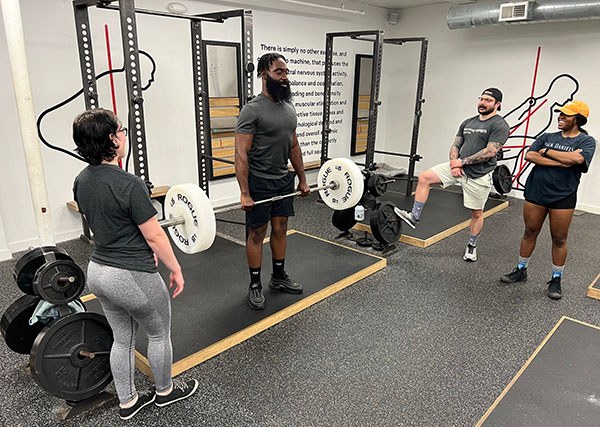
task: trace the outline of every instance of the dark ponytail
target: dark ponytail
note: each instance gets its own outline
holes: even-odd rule
[[[589,134],[588,133],[582,126],[584,126],[587,122],[587,118],[584,116],[580,114],[577,114],[575,118],[576,123],[580,132],[585,134]]]

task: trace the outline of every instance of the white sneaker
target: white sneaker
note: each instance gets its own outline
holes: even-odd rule
[[[474,246],[467,244],[467,245],[463,258],[464,260],[469,262],[473,262],[477,261],[477,251],[476,246]]]
[[[394,207],[394,211],[397,216],[405,222],[412,228],[415,229],[419,222],[419,221],[414,218],[411,212],[399,209],[398,207]]]

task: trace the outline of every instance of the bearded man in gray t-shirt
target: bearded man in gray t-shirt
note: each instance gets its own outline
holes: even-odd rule
[[[476,242],[483,227],[483,209],[491,188],[492,182],[491,175],[496,166],[497,159],[496,155],[508,138],[509,126],[505,120],[497,113],[500,109],[503,96],[501,91],[496,88],[489,88],[484,90],[478,100],[477,106],[479,114],[462,122],[449,152],[449,161],[435,166],[419,175],[412,212],[409,212],[395,208],[396,215],[414,229],[418,225],[422,210],[427,200],[431,184],[440,184],[444,187],[456,184],[461,185],[463,192],[463,202],[465,207],[471,210],[470,233],[463,260],[473,262],[477,260]]]
[[[287,245],[287,231],[288,217],[294,215],[293,198],[287,198],[254,206],[256,201],[293,193],[295,175],[288,170],[289,159],[299,180],[297,188],[302,196],[307,196],[310,191],[306,181],[302,156],[296,133],[297,117],[295,109],[291,101],[291,92],[286,61],[282,55],[270,52],[259,59],[257,67],[257,73],[262,82],[262,92],[242,108],[236,128],[235,139],[235,170],[241,194],[240,198],[242,209],[246,211],[246,250],[250,276],[248,295],[249,306],[256,310],[264,309],[265,301],[261,281],[262,249],[268,225],[271,224],[270,244],[272,255],[273,274],[269,283],[270,288],[289,293],[298,294],[302,293],[303,287],[289,277],[285,271],[285,257]]]

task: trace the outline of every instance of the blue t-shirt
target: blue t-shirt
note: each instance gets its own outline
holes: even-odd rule
[[[576,192],[580,181],[581,174],[587,172],[595,151],[596,143],[594,138],[584,133],[572,138],[564,138],[560,132],[554,133],[544,133],[530,146],[530,151],[538,151],[545,147],[558,151],[569,152],[581,149],[581,154],[585,160],[582,164],[578,164],[568,167],[534,165],[526,181],[524,195],[525,199],[534,203],[543,205],[553,203],[565,198]]]

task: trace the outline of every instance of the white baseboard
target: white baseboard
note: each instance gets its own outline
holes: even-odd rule
[[[82,230],[80,229],[76,229],[78,230],[73,230],[56,234],[55,237],[56,242],[62,242],[77,239],[79,239],[82,234]]]
[[[4,250],[0,250],[0,261],[4,261],[7,260],[12,259],[12,254],[11,250],[7,249],[2,249]]]
[[[576,208],[578,210],[594,214],[600,214],[600,206],[597,206],[580,203],[577,203]],[[521,199],[525,199],[523,197],[523,192],[513,190],[507,195],[509,196]]]
[[[37,239],[32,239],[8,244],[10,252],[14,253],[30,249],[30,248],[42,246],[39,239],[35,238]],[[55,234],[55,242],[59,243],[62,242],[79,238],[82,233],[81,229],[77,229],[66,232]]]
[[[578,203],[576,207],[576,209],[590,213],[596,214],[600,214],[600,207],[591,205],[584,204],[580,204]]]
[[[28,240],[17,242],[13,242],[8,244],[9,249],[13,253],[24,251],[34,247],[40,247],[41,245],[39,239],[30,239],[32,240]]]

